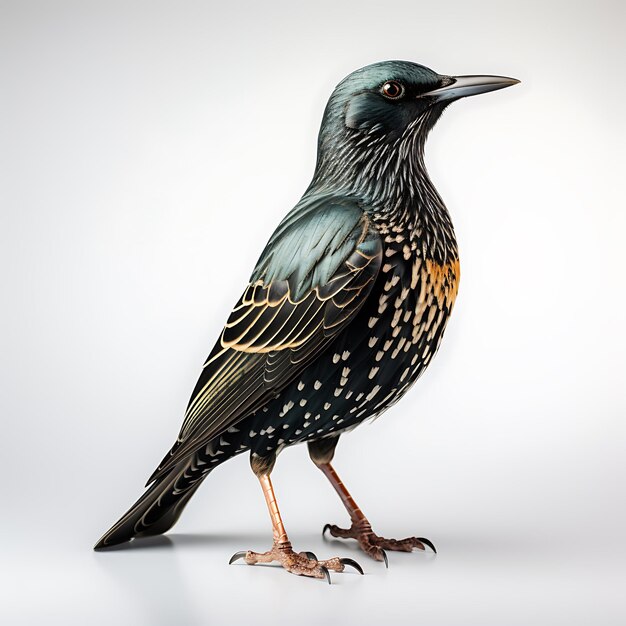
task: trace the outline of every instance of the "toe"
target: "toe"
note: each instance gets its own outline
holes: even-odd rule
[[[337,572],[341,572],[344,570],[344,566],[339,557],[335,557],[327,560],[320,561],[320,565],[330,570]]]
[[[363,551],[370,557],[377,561],[382,562],[388,563],[386,554],[384,549],[378,545],[371,543],[367,542],[367,543],[364,542],[360,544]]]
[[[307,553],[294,553],[285,558],[282,564],[284,568],[291,573],[298,575],[322,579],[326,579],[330,583],[330,576],[326,562],[308,558]]]
[[[339,538],[356,538],[356,534],[352,528],[348,529],[344,529],[335,525],[327,524],[323,527],[322,535],[325,539],[327,530],[332,537]]]
[[[352,559],[348,558],[340,558],[340,562],[344,567],[345,570],[345,566],[349,566],[354,568],[355,569],[362,575],[364,575],[364,571],[358,563]]]

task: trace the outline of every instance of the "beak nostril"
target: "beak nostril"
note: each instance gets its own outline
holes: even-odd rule
[[[450,76],[444,76],[441,82],[441,87],[446,87],[451,85],[455,83],[455,78],[454,78]]]

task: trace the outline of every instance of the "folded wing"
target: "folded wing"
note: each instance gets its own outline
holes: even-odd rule
[[[183,459],[261,407],[278,393],[327,347],[356,314],[368,297],[381,265],[382,245],[378,234],[361,208],[349,200],[317,198],[295,208],[278,227],[258,262],[249,284],[233,310],[203,370],[189,403],[178,439],[148,482],[161,476]]]

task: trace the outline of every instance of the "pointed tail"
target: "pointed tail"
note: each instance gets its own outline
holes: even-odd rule
[[[186,504],[209,472],[205,470],[201,473],[190,471],[188,462],[184,462],[182,466],[177,466],[152,484],[148,489],[116,524],[106,532],[94,547],[95,550],[102,550],[129,541],[134,538],[161,534],[167,531],[176,523]]]

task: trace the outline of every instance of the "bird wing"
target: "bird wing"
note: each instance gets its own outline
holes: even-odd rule
[[[310,363],[353,318],[366,300],[381,266],[382,243],[377,231],[361,207],[352,200],[319,197],[299,204],[280,224],[260,257],[249,284],[228,319],[219,339],[207,360],[189,403],[178,439],[148,482],[160,477],[189,455],[261,407],[274,397]]]

